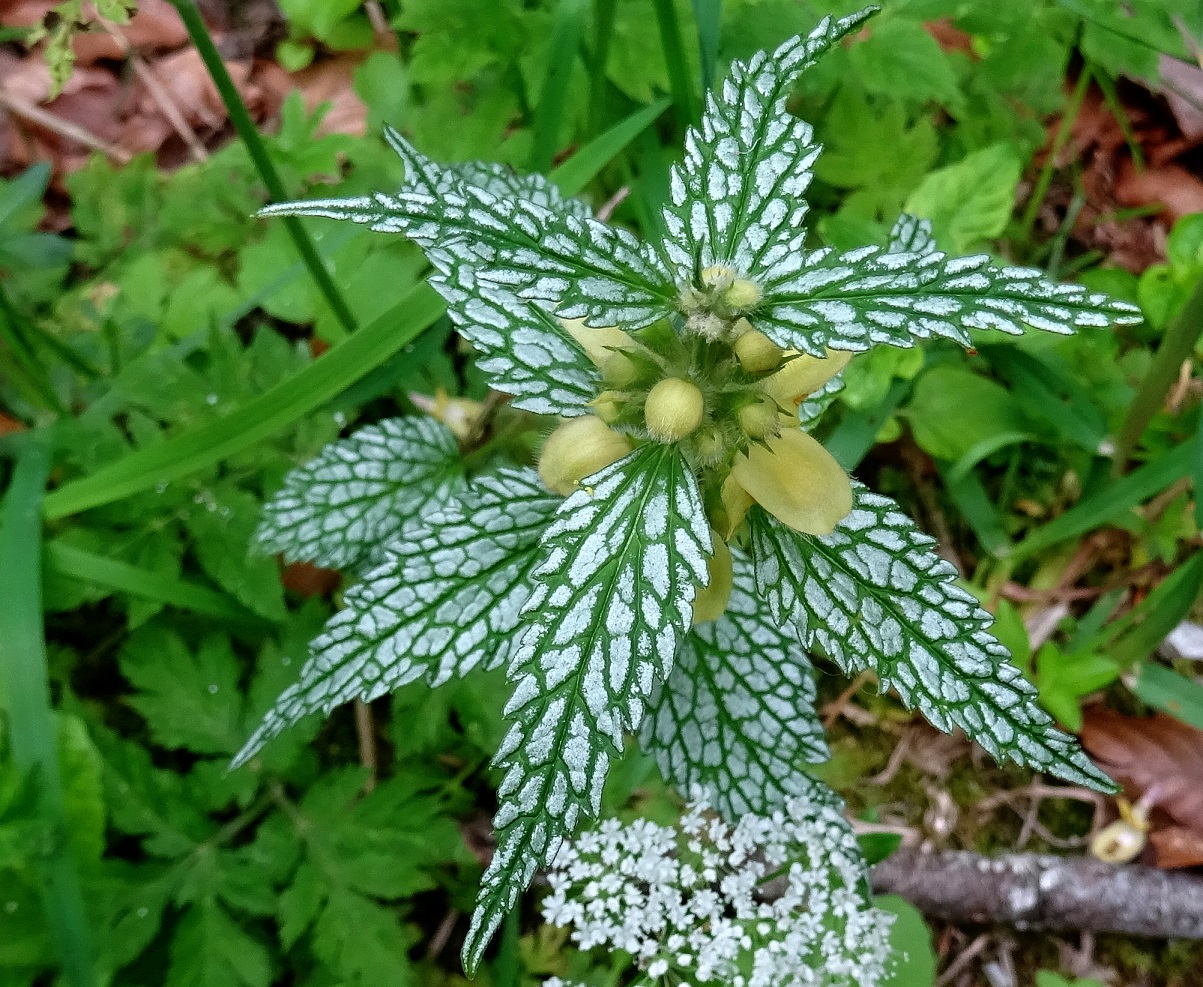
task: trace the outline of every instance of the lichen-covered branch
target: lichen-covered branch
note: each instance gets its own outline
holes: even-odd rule
[[[901,895],[929,917],[960,923],[1004,923],[1022,929],[1125,933],[1153,937],[1203,939],[1203,876],[1136,865],[1116,866],[1087,858],[1070,858],[1048,855],[1010,854],[992,858],[965,851],[924,852],[904,847],[871,869],[874,891]]]

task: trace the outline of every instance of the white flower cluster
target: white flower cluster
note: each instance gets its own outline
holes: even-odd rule
[[[561,848],[548,875],[552,891],[543,904],[543,915],[550,924],[572,928],[572,938],[582,950],[602,946],[629,952],[646,975],[640,984],[671,983],[684,987],[721,983],[730,987],[786,987],[850,985],[875,987],[888,971],[890,915],[868,904],[863,868],[854,838],[837,809],[796,799],[771,816],[744,815],[734,828],[711,813],[705,800],[694,799],[676,829],[640,819],[626,826],[612,819]]]

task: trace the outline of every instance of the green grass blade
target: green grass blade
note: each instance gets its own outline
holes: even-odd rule
[[[567,195],[576,195],[605,167],[611,162],[658,118],[671,103],[669,99],[662,99],[635,112],[587,144],[561,165],[549,173],[550,179]]]
[[[0,643],[0,694],[5,700],[12,760],[20,772],[34,772],[39,788],[39,808],[52,835],[39,862],[43,873],[44,900],[61,956],[65,979],[75,987],[90,987],[94,984],[92,940],[79,879],[68,838],[43,633],[41,559],[42,552],[41,503],[51,460],[45,446],[37,441],[28,443],[16,465],[12,482],[4,501],[0,533]]]
[[[692,0],[693,7],[698,34],[701,70],[702,93],[709,92],[713,87],[716,75],[717,59],[720,41],[722,5],[722,0]]]
[[[1067,512],[1034,531],[1017,544],[1013,554],[1018,558],[1026,558],[1053,545],[1108,524],[1127,511],[1153,496],[1184,476],[1188,475],[1195,466],[1196,449],[1193,438],[1096,493],[1089,496]]]
[[[1201,414],[1197,430],[1195,442],[1195,456],[1192,476],[1193,482],[1194,514],[1197,527],[1203,530],[1203,414]]]
[[[1162,710],[1181,722],[1203,730],[1203,685],[1159,664],[1150,662],[1141,666],[1131,684],[1132,691],[1140,700],[1150,706]]]
[[[1190,561],[1176,569],[1151,592],[1138,606],[1106,629],[1105,639],[1112,642],[1105,650],[1106,655],[1123,668],[1131,668],[1148,658],[1168,635],[1189,613],[1203,590],[1203,554],[1196,554]]]
[[[693,86],[689,78],[688,65],[679,22],[673,0],[652,0],[656,16],[672,94],[683,124],[691,124],[697,119],[697,103]]]
[[[266,621],[243,607],[231,598],[219,592],[178,579],[165,576],[58,541],[50,541],[45,547],[46,570],[62,577],[98,585],[113,590],[231,622],[264,625]]]
[[[845,470],[853,471],[872,447],[880,430],[911,390],[910,381],[896,380],[890,387],[884,399],[877,407],[845,413],[838,426],[824,442],[825,447]]]
[[[559,0],[550,38],[547,68],[533,117],[530,171],[545,172],[552,164],[561,130],[568,91],[569,78],[584,36],[586,23],[587,0]]]
[[[221,418],[152,447],[140,449],[89,476],[69,483],[45,497],[44,509],[47,519],[56,519],[117,500],[206,467],[255,444],[323,405],[386,361],[445,313],[445,305],[424,282],[411,289],[388,311],[328,351],[299,374]],[[663,111],[665,102],[644,108],[581,150],[551,175],[566,194],[575,195],[604,165]]]
[[[1116,440],[1115,471],[1120,471],[1137,445],[1150,421],[1164,405],[1166,396],[1178,377],[1182,364],[1192,356],[1196,343],[1203,334],[1203,280],[1199,281],[1182,309],[1169,324],[1137,393],[1133,399]]]
[[[983,547],[993,556],[1000,559],[1010,556],[1014,550],[1014,546],[1004,526],[999,513],[977,475],[971,470],[959,471],[958,466],[936,459],[937,468],[949,494]]]
[[[606,75],[613,36],[618,0],[595,0],[593,29],[594,47],[590,57],[590,84],[589,125],[594,133],[600,129],[604,104],[608,87]]]
[[[289,197],[253,121],[216,48],[194,0],[171,0],[221,97],[232,122],[273,202],[286,202]],[[296,217],[283,217],[285,226],[312,278],[343,329],[349,334],[357,329],[357,321],[321,259],[305,228]]]
[[[419,284],[376,320],[342,341],[295,376],[221,418],[151,447],[142,448],[82,479],[67,484],[45,497],[45,517],[55,519],[111,502],[206,467],[259,442],[313,411],[381,364],[443,314],[444,304],[426,284]]]

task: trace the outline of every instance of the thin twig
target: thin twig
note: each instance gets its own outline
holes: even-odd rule
[[[617,208],[630,195],[630,187],[624,185],[605,203],[597,210],[597,219],[601,222],[608,222]]]
[[[965,949],[961,951],[940,977],[935,981],[935,987],[941,987],[952,982],[986,947],[990,940],[990,934],[982,933],[977,936]]]
[[[194,130],[182,114],[158,78],[154,70],[133,47],[120,28],[104,19],[93,6],[92,13],[96,21],[116,41],[131,64],[135,73],[146,87],[149,94],[178,135],[184,140],[196,161],[206,161],[209,156],[207,149]]]
[[[375,789],[377,782],[378,760],[374,726],[370,705],[361,699],[356,699],[354,703],[355,721],[361,764],[369,771],[362,790],[367,794]]]
[[[824,706],[821,710],[822,721],[826,729],[830,729],[834,723],[843,713],[850,700],[861,687],[872,678],[872,672],[864,671],[859,674],[846,688],[843,692],[832,701]]]
[[[130,152],[101,138],[72,122],[64,119],[31,102],[0,90],[0,105],[14,115],[60,136],[76,142],[101,153],[116,163],[122,165],[126,164],[134,157]]]

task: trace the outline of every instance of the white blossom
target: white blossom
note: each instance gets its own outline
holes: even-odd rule
[[[664,827],[642,818],[624,826],[611,819],[560,848],[548,875],[551,891],[542,904],[544,919],[555,926],[571,928],[571,938],[581,950],[602,947],[630,952],[650,983],[722,984],[737,987],[834,987],[840,985],[875,987],[888,970],[890,915],[871,906],[863,897],[863,868],[854,839],[836,808],[795,799],[770,816],[744,815],[734,827],[711,813],[707,802],[698,796],[688,805],[677,827]]]

